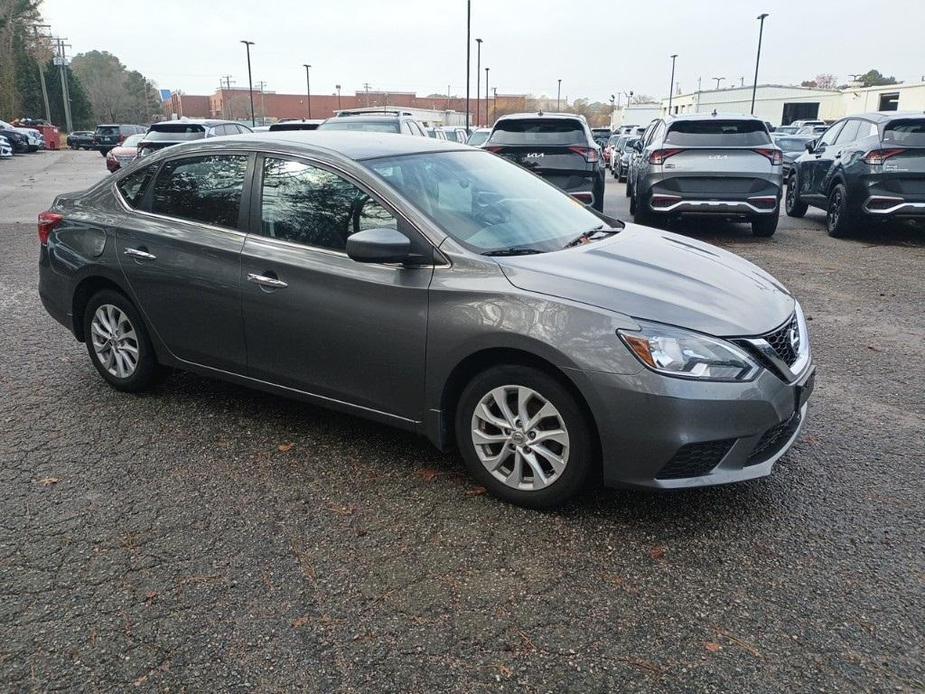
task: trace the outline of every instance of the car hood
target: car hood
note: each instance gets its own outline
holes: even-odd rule
[[[596,306],[634,317],[670,324],[718,336],[738,336],[763,334],[782,324],[794,311],[794,299],[779,282],[755,265],[727,251],[683,236],[628,223],[624,230],[612,237],[560,252],[533,255],[496,258],[509,281],[518,288]]]

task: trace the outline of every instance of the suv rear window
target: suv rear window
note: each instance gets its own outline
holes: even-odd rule
[[[145,136],[145,141],[169,141],[192,140],[204,137],[205,129],[202,125],[196,124],[153,124]]]
[[[584,128],[580,121],[568,119],[538,119],[517,119],[503,120],[497,123],[489,139],[489,144],[512,145],[542,145],[553,146],[588,145]]]
[[[764,124],[758,121],[744,120],[694,120],[672,123],[665,139],[666,144],[685,146],[750,146],[771,144],[771,139]]]
[[[364,121],[353,118],[342,118],[344,119],[330,120],[320,125],[318,130],[342,130],[393,133],[400,133],[399,123],[397,120],[393,122],[381,121]]]
[[[119,126],[98,126],[96,130],[96,134],[106,136],[119,135]]]
[[[906,146],[921,147],[925,146],[925,119],[906,119],[892,121],[884,128],[883,142],[893,144]]]

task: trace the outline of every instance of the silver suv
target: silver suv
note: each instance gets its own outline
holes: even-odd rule
[[[659,220],[682,215],[706,215],[749,220],[755,236],[773,236],[778,223],[782,185],[782,151],[773,142],[764,122],[754,117],[713,113],[673,117],[654,121],[647,130],[644,140],[636,146],[638,152],[633,173],[631,211],[637,223],[651,225]]]

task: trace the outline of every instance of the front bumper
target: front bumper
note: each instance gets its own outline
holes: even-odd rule
[[[755,380],[747,383],[697,382],[668,377],[646,370],[630,375],[623,375],[582,372],[583,390],[594,413],[601,441],[603,479],[606,486],[670,489],[717,485],[747,480],[769,475],[776,462],[792,445],[798,437],[807,415],[807,399],[812,390],[815,371],[810,361],[794,383],[787,383],[769,370],[763,370]]]

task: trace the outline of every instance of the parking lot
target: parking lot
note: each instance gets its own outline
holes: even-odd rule
[[[607,490],[590,493],[557,513],[540,513],[500,503],[470,482],[458,457],[440,454],[422,439],[373,423],[192,375],[174,372],[152,393],[134,397],[111,390],[92,368],[84,347],[43,311],[36,289],[38,248],[34,219],[59,192],[83,188],[107,174],[99,153],[63,151],[24,156],[0,164],[0,634],[0,690],[96,689],[370,691],[919,691],[925,688],[925,515],[922,504],[925,467],[925,228],[901,225],[871,229],[851,240],[828,238],[818,209],[797,220],[784,217],[774,238],[757,239],[747,226],[703,221],[671,228],[742,255],[772,273],[800,299],[808,316],[819,377],[803,436],[767,479],[727,487],[665,494]],[[608,176],[605,212],[629,220],[623,186]]]

